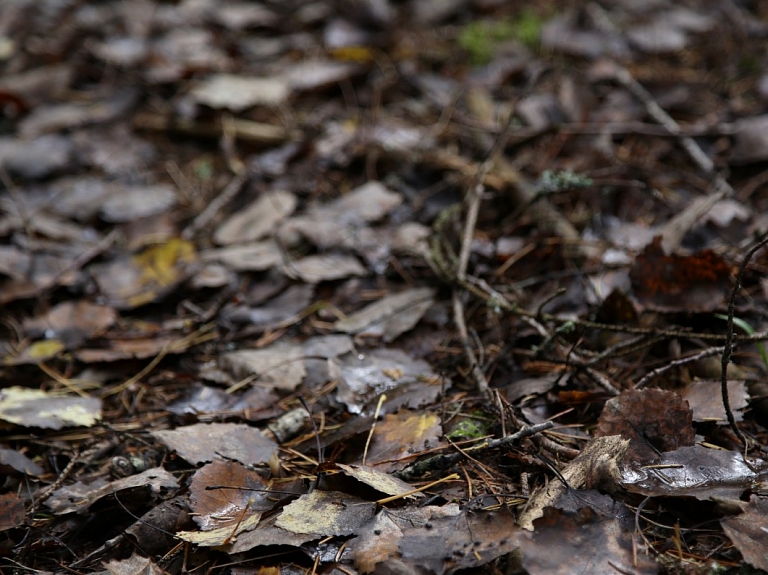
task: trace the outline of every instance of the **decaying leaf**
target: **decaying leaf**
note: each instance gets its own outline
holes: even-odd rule
[[[133,337],[117,338],[106,340],[104,347],[82,348],[72,353],[76,358],[84,363],[103,362],[111,362],[126,359],[140,359],[154,357],[162,353],[179,353],[189,348],[191,344],[183,335],[172,335],[158,334],[153,336]]]
[[[352,413],[362,413],[370,409],[372,404],[385,391],[390,399],[387,404],[389,411],[394,409],[392,399],[397,396],[396,389],[404,389],[413,384],[417,384],[421,393],[429,395],[430,390],[434,391],[439,385],[425,386],[423,382],[437,379],[429,366],[424,360],[414,360],[402,351],[395,349],[373,350],[366,354],[348,354],[335,359],[330,364],[331,376],[339,381],[338,399],[343,402]],[[413,408],[419,407],[420,401],[410,403],[406,400],[397,403],[397,406],[408,405]]]
[[[280,516],[276,515],[268,519],[263,520],[256,529],[250,531],[246,531],[240,534],[235,541],[228,546],[229,553],[241,553],[260,546],[279,545],[284,545],[298,547],[310,541],[322,539],[325,535],[318,533],[304,533],[294,532],[288,529],[284,529],[275,525]]]
[[[154,301],[167,294],[192,272],[192,265],[196,260],[195,247],[189,242],[179,238],[174,238],[166,242],[153,246],[135,255],[119,258],[109,263],[96,265],[91,268],[102,293],[113,306],[119,309],[131,309]]]
[[[210,531],[230,527],[230,533],[235,526],[242,525],[245,517],[249,518],[272,507],[274,502],[269,501],[268,486],[256,472],[246,469],[242,464],[232,461],[217,459],[196,471],[190,484],[190,507],[194,514],[194,520],[202,531]]]
[[[283,76],[292,90],[301,91],[313,90],[342,81],[363,70],[361,66],[353,63],[339,62],[328,60],[304,60],[288,68]]]
[[[337,321],[334,325],[335,330],[347,333],[353,333],[363,337],[380,337],[385,341],[392,341],[405,332],[413,328],[425,312],[434,302],[435,290],[430,288],[415,288],[396,294],[389,295],[342,320]]]
[[[369,446],[366,463],[380,472],[389,472],[401,469],[411,462],[408,455],[425,451],[442,445],[440,438],[442,434],[442,428],[438,414],[430,411],[414,411],[402,409],[396,413],[385,415],[382,421],[378,422]]]
[[[334,201],[312,208],[304,215],[292,217],[284,223],[280,233],[287,239],[293,234],[299,233],[320,248],[325,249],[343,244],[347,239],[356,237],[366,224],[380,219],[400,204],[403,200],[400,195],[389,190],[383,184],[374,181],[363,185]]]
[[[251,307],[244,305],[237,306],[223,310],[223,315],[230,321],[241,323],[248,323],[253,325],[267,327],[271,325],[278,324],[296,316],[310,305],[315,287],[311,284],[300,284],[290,286],[276,297],[265,304],[260,306]]]
[[[217,423],[205,424],[201,423],[183,427],[175,430],[162,430],[152,432],[153,437],[177,453],[187,461],[194,464],[208,462],[223,458],[235,460],[247,465],[266,462],[271,458],[277,448],[276,444],[267,438],[256,428],[241,424],[227,423]]]
[[[150,559],[142,556],[135,552],[130,558],[123,560],[112,560],[105,564],[106,569],[109,575],[135,575],[139,574],[146,575],[163,575],[164,571],[156,563]]]
[[[215,241],[219,244],[234,244],[250,242],[260,239],[270,232],[284,218],[292,213],[298,201],[295,195],[283,190],[278,190],[264,194],[242,210],[234,214],[219,226],[214,236]]]
[[[3,359],[3,363],[7,365],[18,365],[39,363],[58,356],[65,351],[66,347],[64,343],[58,339],[53,338],[32,342],[23,348],[14,350],[11,354],[6,355]]]
[[[618,435],[630,440],[630,445],[627,455],[628,460],[644,462],[654,459],[659,453],[676,449],[680,447],[693,445],[695,433],[692,424],[692,413],[688,405],[676,392],[657,389],[645,389],[634,391],[627,391],[618,396],[607,401],[599,418],[596,437]]]
[[[354,256],[341,254],[325,254],[309,256],[289,262],[285,267],[285,273],[290,277],[300,279],[309,283],[337,280],[353,276],[363,276],[367,273],[365,269]]]
[[[722,400],[720,381],[696,380],[679,391],[683,400],[687,401],[691,409],[693,421],[716,421],[720,424],[727,424],[727,419]],[[748,405],[749,395],[744,381],[729,380],[727,381],[729,401],[735,420],[740,421],[743,417],[743,411]]]
[[[563,469],[561,473],[568,486],[556,479],[550,481],[547,486],[536,491],[529,501],[527,506],[517,521],[521,527],[528,530],[534,530],[534,520],[543,516],[545,508],[554,506],[558,499],[571,489],[596,488],[612,491],[616,489],[622,477],[619,467],[619,463],[629,447],[631,441],[623,439],[619,436],[608,436],[594,439],[583,448],[581,453]]]
[[[0,494],[0,532],[16,528],[22,525],[25,515],[25,506],[19,497],[13,493]]]
[[[203,251],[200,256],[202,262],[219,262],[236,271],[261,271],[269,269],[281,263],[282,256],[276,243],[272,239],[259,242],[253,242],[241,245],[234,245],[222,248]]]
[[[358,531],[355,538],[351,541],[350,546],[355,565],[361,573],[366,574],[373,572],[377,564],[395,560],[399,553],[399,542],[402,537],[402,530],[398,524],[396,517],[384,509],[377,513],[376,517]]]
[[[725,532],[742,555],[745,561],[757,569],[768,571],[768,519],[768,503],[764,497],[753,495],[748,504],[742,504],[744,511],[741,515],[722,519],[721,523]]]
[[[169,472],[162,468],[153,468],[138,474],[107,483],[101,481],[91,485],[78,482],[61,488],[55,491],[44,504],[56,514],[62,514],[85,510],[98,500],[102,498],[127,489],[146,487],[154,494],[158,495],[178,488],[178,483],[175,477]]]
[[[8,474],[12,470],[18,473],[22,473],[34,476],[38,476],[43,473],[43,469],[36,463],[18,451],[4,448],[0,448],[0,472]]]
[[[291,532],[301,534],[321,534],[325,536],[336,535],[350,535],[373,518],[375,512],[376,504],[341,492],[327,492],[316,489],[310,493],[302,496],[285,507],[275,523],[276,526]]]
[[[452,573],[461,569],[470,569],[477,568],[520,547],[521,530],[516,526],[513,514],[507,508],[496,512],[470,512],[466,510],[458,514],[452,515],[444,512],[434,515],[425,522],[414,522],[410,525],[400,525],[403,533],[399,543],[400,556],[406,565],[420,567],[435,574]]]
[[[15,386],[0,390],[0,419],[17,425],[50,429],[59,429],[70,426],[91,427],[101,419],[101,401],[97,398],[64,395]]]
[[[656,237],[637,258],[630,274],[634,296],[640,305],[646,309],[664,312],[709,312],[722,308],[730,285],[731,266],[710,249],[691,256],[666,255],[661,245],[661,237]]]
[[[226,108],[236,113],[256,105],[265,105],[276,106],[284,103],[289,93],[288,83],[278,78],[263,78],[240,76],[229,74],[218,74],[210,77],[192,90],[191,94],[197,102],[215,108]]]
[[[372,467],[361,465],[346,465],[338,462],[336,466],[346,474],[371,487],[387,495],[393,496],[402,495],[409,493],[408,498],[414,498],[423,497],[422,493],[411,493],[415,488],[407,483]]]
[[[61,340],[66,349],[74,349],[80,345],[86,340],[101,334],[117,320],[117,313],[112,307],[94,304],[82,300],[77,302],[63,302],[53,307],[48,313],[43,316],[25,320],[23,326],[28,337],[33,338],[45,337],[49,339],[54,338]]]
[[[163,185],[140,187],[127,187],[116,193],[112,193],[104,202],[101,209],[104,220],[112,222],[127,222],[154,215],[160,214],[173,207],[176,202],[176,193],[171,187]]]
[[[585,507],[575,512],[563,511],[548,507],[543,510],[543,516],[534,522],[534,532],[526,536],[521,543],[524,569],[532,575],[569,575],[576,572],[600,574],[619,573],[623,572],[650,575],[658,572],[658,565],[652,556],[643,550],[641,542],[634,540],[633,534],[622,528],[619,518],[597,513],[590,507]]]
[[[625,463],[621,471],[621,484],[628,492],[651,496],[695,497],[701,501],[716,497],[728,499],[738,499],[761,476],[765,476],[768,469],[768,464],[763,461],[750,461],[749,466],[740,453],[694,445],[680,448],[663,454],[647,465],[636,462]]]
[[[238,379],[243,379],[250,376],[258,376],[261,385],[269,385],[282,390],[291,391],[300,385],[306,373],[306,368],[304,360],[304,351],[301,345],[277,344],[264,349],[234,351],[222,355],[218,361],[222,368],[231,372]]]
[[[768,141],[765,136],[768,125],[768,114],[741,120],[735,123],[734,145],[731,151],[731,161],[736,164],[745,164],[763,161],[768,157]]]

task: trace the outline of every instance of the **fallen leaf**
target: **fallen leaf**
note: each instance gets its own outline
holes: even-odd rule
[[[285,71],[282,76],[289,86],[291,90],[300,91],[316,90],[345,80],[366,69],[354,63],[346,63],[329,60],[302,60],[301,62],[292,66]]]
[[[281,528],[275,525],[276,521],[280,516],[276,515],[268,519],[263,520],[256,529],[244,532],[240,534],[235,542],[228,547],[228,553],[241,553],[260,546],[271,545],[279,545],[299,547],[310,541],[321,539],[325,536],[319,533],[296,533],[289,530]]]
[[[767,462],[750,460],[748,465],[740,453],[694,445],[667,452],[643,466],[640,462],[630,462],[623,465],[621,472],[621,486],[631,493],[638,493],[646,496],[683,497],[694,497],[699,500],[707,500],[715,497],[727,499],[739,499],[744,492],[751,488],[759,476],[756,469],[764,474],[768,468]]]
[[[296,196],[286,191],[279,190],[264,194],[243,209],[234,214],[219,226],[214,235],[214,240],[219,244],[233,244],[250,242],[260,239],[266,235],[286,217],[292,213],[296,206],[297,200]]]
[[[282,263],[282,255],[276,243],[272,239],[259,242],[254,242],[242,245],[234,245],[218,249],[207,250],[199,254],[202,262],[220,262],[235,271],[263,271]]]
[[[523,535],[521,530],[515,524],[514,516],[507,508],[497,512],[471,512],[466,510],[457,515],[436,515],[424,522],[419,522],[409,526],[401,526],[403,534],[399,542],[400,557],[407,566],[417,566],[435,574],[452,573],[465,569],[473,570],[511,552],[520,546],[520,539]]]
[[[232,461],[217,459],[197,470],[193,476],[190,485],[190,507],[194,514],[193,518],[203,532],[223,528],[230,528],[230,534],[235,526],[241,526],[245,516],[250,518],[254,515],[272,508],[275,502],[269,500],[268,486],[256,472],[245,468],[242,464]]]
[[[300,233],[317,246],[324,249],[341,245],[349,238],[358,236],[367,223],[379,220],[402,203],[402,196],[391,191],[378,181],[371,181],[328,203],[312,207],[303,215],[292,217],[284,223],[281,229],[281,235]]]
[[[73,149],[71,138],[62,135],[48,134],[32,140],[23,140],[11,137],[0,137],[0,165],[11,174],[16,174],[22,177],[32,179],[39,179],[74,167],[72,159]]]
[[[429,288],[414,288],[395,294],[390,294],[343,319],[336,322],[332,327],[337,331],[356,334],[365,337],[380,337],[386,342],[392,341],[405,332],[413,328],[427,310],[434,302],[435,289]]]
[[[10,474],[10,470],[20,473],[36,476],[42,475],[44,471],[38,464],[28,458],[23,454],[17,451],[10,449],[0,448],[0,470],[6,474]]]
[[[316,283],[341,279],[351,276],[363,276],[368,273],[355,257],[341,254],[324,254],[305,257],[301,259],[292,261],[285,266],[285,273],[290,277],[295,277],[309,283]]]
[[[373,468],[373,467],[361,465],[348,465],[337,462],[336,467],[346,474],[386,495],[394,496],[403,495],[413,491],[414,487],[403,481]],[[422,493],[413,493],[406,497],[413,498],[423,497]]]
[[[634,391],[625,391],[619,396],[608,400],[601,413],[595,433],[596,437],[619,435],[631,441],[627,456],[629,461],[646,462],[656,458],[658,454],[694,444],[695,434],[692,423],[692,413],[687,402],[674,392],[657,389],[645,389]]]
[[[292,391],[301,384],[306,373],[303,346],[281,343],[262,349],[233,351],[221,355],[218,362],[222,368],[231,372],[238,379],[243,379],[250,376],[258,376],[260,385],[268,385],[280,390]]]
[[[23,524],[26,512],[24,504],[16,494],[12,493],[0,494],[0,532],[19,527]]]
[[[34,364],[59,356],[66,348],[65,344],[57,339],[48,339],[34,342],[25,347],[15,350],[10,354],[3,357],[3,364],[10,365]]]
[[[692,412],[693,421],[717,421],[720,425],[728,424],[722,400],[721,381],[696,380],[679,390],[680,395],[689,405]],[[749,395],[744,381],[731,380],[727,382],[729,401],[734,417],[738,421],[743,420],[743,411],[749,404]]]
[[[79,346],[86,340],[98,336],[116,322],[118,315],[112,307],[95,304],[82,300],[77,302],[63,302],[55,306],[45,315],[23,321],[23,327],[27,336],[33,339],[45,336],[48,339],[55,338],[61,341],[66,349],[73,349]]]
[[[416,412],[402,409],[396,413],[385,415],[382,421],[378,422],[369,446],[366,463],[380,472],[389,472],[401,469],[413,460],[406,456],[441,446],[442,427],[439,416],[432,412]]]
[[[718,255],[708,249],[691,256],[666,255],[661,246],[661,237],[656,237],[637,258],[630,274],[634,297],[644,309],[665,312],[677,312],[696,313],[709,312],[722,308],[730,283],[731,267]]]
[[[768,571],[768,523],[766,519],[768,515],[768,502],[762,497],[752,495],[742,514],[734,517],[728,517],[720,521],[726,534],[741,553],[745,561],[757,569]]]
[[[734,144],[731,150],[730,161],[734,164],[740,165],[764,161],[768,158],[768,138],[766,138],[766,130],[768,130],[768,115],[754,116],[734,122],[735,131],[733,135]]]
[[[101,420],[101,401],[97,398],[64,395],[16,386],[0,389],[0,419],[18,425],[28,427],[38,427],[48,429],[61,429],[65,427],[76,426],[89,427],[94,425]]]
[[[175,430],[161,430],[151,432],[152,436],[170,449],[175,451],[189,463],[196,464],[208,462],[223,458],[235,460],[247,465],[267,462],[277,450],[277,445],[262,434],[260,430],[243,424],[225,423],[201,423],[183,427]]]
[[[547,508],[556,505],[558,501],[572,489],[599,489],[614,492],[622,479],[619,463],[625,455],[630,442],[617,435],[614,436],[594,438],[584,447],[579,455],[561,470],[561,474],[566,484],[558,480],[550,481],[547,485],[536,490],[518,519],[518,524],[524,529],[534,531],[534,521],[544,515]]]
[[[101,207],[102,216],[105,221],[112,222],[130,222],[138,219],[163,213],[172,208],[176,203],[176,193],[174,189],[165,185],[155,185],[151,186],[145,186],[125,187],[117,193],[110,194],[105,200]]]
[[[425,380],[432,380],[436,377],[429,364],[422,360],[415,360],[399,349],[374,349],[365,354],[348,354],[337,358],[329,363],[332,378],[339,381],[337,399],[345,404],[351,413],[364,414],[372,413],[372,405],[382,393],[387,393],[390,398],[385,405],[389,410],[393,405],[391,400],[395,395],[394,390],[412,385],[417,386],[425,393],[440,386],[425,385]]]
[[[138,553],[134,553],[130,558],[123,560],[111,560],[104,565],[109,575],[163,575],[164,571],[152,560],[148,558],[140,556]]]
[[[79,482],[57,489],[45,503],[48,508],[58,515],[85,510],[101,498],[112,495],[120,491],[144,487],[149,489],[153,493],[159,495],[177,489],[179,485],[175,477],[169,472],[162,468],[152,468],[141,473],[106,483],[102,481],[96,484],[90,485]]]
[[[225,108],[236,113],[257,105],[278,106],[285,102],[289,94],[289,83],[279,78],[265,78],[242,76],[230,74],[216,74],[208,78],[191,90],[190,95],[199,103],[214,108]]]
[[[318,533],[325,536],[354,534],[359,528],[370,521],[374,516],[377,504],[339,492],[327,492],[316,489],[310,493],[302,496],[285,507],[275,523],[276,526],[291,532],[301,534],[313,534]]]
[[[196,261],[195,247],[191,243],[179,238],[174,238],[166,242],[153,246],[133,256],[125,256],[108,263],[95,265],[91,267],[99,288],[110,304],[119,309],[131,309],[157,300],[170,292],[192,272],[192,266]]]
[[[659,568],[654,558],[642,549],[642,544],[635,539],[632,533],[623,530],[617,517],[607,517],[587,507],[574,512],[558,510],[547,506],[542,517],[534,522],[534,532],[521,541],[524,568],[531,575],[569,575],[573,573],[585,573],[604,575],[619,573],[629,573],[648,575],[657,573]]]

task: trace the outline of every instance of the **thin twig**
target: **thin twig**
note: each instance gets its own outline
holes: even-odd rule
[[[634,389],[640,389],[659,376],[673,368],[682,366],[709,357],[723,353],[724,347],[720,346],[718,347],[709,347],[693,355],[678,359],[670,362],[651,371],[644,376],[635,384]]]
[[[572,317],[566,317],[545,313],[539,315],[520,308],[517,304],[499,296],[499,292],[489,292],[485,290],[482,282],[468,276],[467,281],[460,284],[463,288],[485,301],[493,308],[498,308],[514,315],[521,317],[535,318],[543,322],[565,323],[570,322],[577,326],[618,333],[639,334],[655,337],[700,339],[707,341],[722,341],[726,339],[726,334],[687,331],[683,329],[663,329],[648,327],[630,326],[623,324],[614,324],[599,322]],[[740,342],[763,341],[768,339],[768,330],[746,335],[732,334],[732,340]]]
[[[445,468],[456,463],[463,457],[462,453],[451,453],[447,454],[440,454],[415,463],[400,471],[394,473],[393,475],[405,481],[422,475],[430,471]],[[465,452],[474,453],[500,447],[508,446],[520,440],[536,434],[550,428],[554,425],[552,421],[548,421],[540,424],[524,427],[517,432],[509,436],[493,440],[488,440],[481,443],[465,449]]]
[[[738,271],[733,289],[730,296],[728,304],[728,315],[726,331],[726,337],[722,352],[721,365],[721,387],[722,399],[728,421],[736,436],[743,442],[746,447],[749,445],[746,437],[737,426],[730,404],[727,385],[727,368],[730,361],[732,351],[734,334],[733,327],[735,308],[735,301],[743,279],[744,272],[749,261],[757,251],[768,243],[768,233],[745,254]]]
[[[630,73],[625,67],[616,64],[615,78],[636,98],[642,103],[651,117],[676,137],[689,156],[700,169],[708,175],[715,175],[715,169],[714,164],[693,138],[683,133],[678,123],[657,103],[653,97]],[[727,188],[729,195],[734,194],[732,189],[723,178],[717,178],[715,182],[715,192]]]
[[[481,394],[486,395],[489,391],[489,385],[486,378],[478,364],[477,358],[469,342],[468,332],[465,321],[463,304],[458,290],[454,290],[453,295],[453,308],[454,322],[465,353],[469,362],[473,379],[478,390]]]
[[[496,139],[486,159],[479,167],[467,195],[468,204],[461,245],[455,276],[459,284],[466,283],[467,270],[480,204],[485,188],[483,182],[485,178],[506,144],[514,116],[514,106],[511,107],[506,124]],[[469,362],[472,375],[478,391],[484,395],[488,394],[489,388],[488,381],[479,366],[475,354],[470,345],[468,333],[464,316],[464,310],[460,294],[454,289],[453,300],[454,322]]]
[[[234,176],[221,193],[217,195],[199,215],[183,230],[182,237],[185,239],[191,239],[195,234],[206,226],[215,218],[219,211],[235,197],[240,191],[248,179],[247,169]]]
[[[509,113],[506,123],[496,139],[485,161],[480,165],[468,194],[468,201],[467,214],[464,227],[456,277],[461,281],[466,280],[466,273],[480,204],[485,188],[483,181],[493,166],[506,144],[511,128],[515,110],[513,106]]]

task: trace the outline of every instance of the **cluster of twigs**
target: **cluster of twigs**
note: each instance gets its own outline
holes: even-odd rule
[[[599,322],[547,313],[526,310],[483,280],[468,273],[468,265],[480,207],[485,193],[485,182],[502,161],[501,157],[511,133],[515,111],[512,105],[507,121],[496,137],[485,161],[475,167],[475,175],[466,192],[463,212],[464,217],[458,256],[450,246],[448,227],[462,210],[458,204],[442,210],[434,223],[430,246],[431,265],[447,283],[453,286],[453,318],[476,389],[488,397],[492,391],[472,345],[466,323],[463,299],[466,293],[472,294],[491,308],[520,318],[540,333],[547,343],[552,342],[563,331],[572,330],[574,326],[608,332],[629,334],[638,336],[610,347],[590,358],[582,358],[574,348],[569,353],[568,364],[585,369],[596,382],[609,391],[619,393],[608,378],[592,368],[598,361],[649,346],[663,339],[684,338],[723,343],[682,358],[673,360],[649,372],[634,385],[635,389],[641,388],[671,369],[715,355],[721,355],[722,370],[721,377],[722,400],[729,423],[738,438],[747,446],[747,438],[737,425],[729,401],[727,390],[727,368],[735,344],[768,340],[768,332],[739,335],[733,330],[735,303],[747,265],[754,254],[768,242],[768,235],[758,239],[743,257],[728,302],[727,326],[724,333],[701,333],[683,329],[632,326]],[[733,189],[694,139],[686,133],[658,104],[647,90],[624,68],[615,64],[613,79],[624,87],[644,105],[649,116],[673,136],[697,167],[711,182],[711,192],[706,203],[694,213],[686,212],[676,217],[666,229],[673,238],[664,237],[668,244],[677,245],[686,231],[718,201],[734,195]],[[543,195],[518,175],[505,179],[523,191],[523,210],[543,200]],[[566,220],[549,204],[544,211],[549,219]],[[588,181],[575,180],[573,187],[589,185]]]

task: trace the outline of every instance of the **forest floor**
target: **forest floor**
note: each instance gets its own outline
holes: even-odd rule
[[[757,573],[768,568],[768,322],[768,3],[744,0],[597,0],[593,1],[411,0],[118,1],[12,0],[0,3],[0,567],[3,573],[398,574]]]

